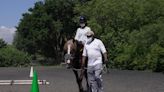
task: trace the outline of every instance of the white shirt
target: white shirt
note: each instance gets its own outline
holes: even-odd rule
[[[104,45],[101,40],[95,38],[90,44],[87,44],[87,43],[84,45],[83,56],[87,56],[88,58],[88,66],[93,66],[97,64],[102,63],[102,54],[100,53],[105,53],[106,51],[106,49]]]
[[[87,39],[86,35],[85,34],[89,31],[91,31],[90,27],[87,27],[86,25],[86,27],[82,29],[83,28],[78,28],[75,36],[75,40],[80,41],[82,41],[83,45],[86,43]]]

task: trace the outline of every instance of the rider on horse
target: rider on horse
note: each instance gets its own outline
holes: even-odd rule
[[[82,54],[84,45],[87,41],[86,33],[92,30],[91,29],[91,28],[87,26],[87,21],[86,17],[82,16],[80,16],[79,22],[80,26],[77,30],[76,33],[75,38],[74,38],[76,42],[77,40],[77,47],[79,47],[80,51],[80,64],[82,61]]]
[[[87,38],[85,34],[89,31],[91,30],[90,27],[87,26],[87,20],[84,16],[80,16],[79,23],[80,23],[80,27],[77,29],[76,34],[74,39],[77,41],[78,41],[79,44],[84,45],[86,42]]]
[[[87,21],[85,17],[83,16],[81,16],[79,20],[80,26],[77,30],[76,34],[74,39],[70,39],[65,43],[64,47],[64,51],[68,53],[66,54],[65,55],[65,60],[67,64],[67,68],[71,68],[73,71],[76,77],[76,80],[78,84],[79,90],[79,92],[83,92],[84,91],[83,89],[82,82],[82,78],[80,78],[80,71],[78,74],[78,70],[80,70],[81,72],[82,56],[83,49],[85,42],[86,44],[87,38],[85,34],[89,31],[91,31],[90,27],[87,26]],[[87,85],[86,85],[87,87],[87,91],[89,87],[88,82],[87,73],[85,69],[85,73],[84,73]]]

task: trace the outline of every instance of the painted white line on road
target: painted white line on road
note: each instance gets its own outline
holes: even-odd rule
[[[22,85],[25,84],[23,85],[32,84],[32,80],[0,80],[0,85]],[[38,80],[38,84],[41,85],[46,85],[51,84],[45,80]]]

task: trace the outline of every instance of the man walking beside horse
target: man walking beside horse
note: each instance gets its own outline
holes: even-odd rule
[[[102,78],[103,62],[103,56],[104,58],[104,63],[107,63],[108,59],[107,58],[107,52],[104,45],[101,40],[100,40],[96,38],[94,38],[94,32],[92,31],[88,31],[86,34],[87,37],[87,41],[85,45],[84,46],[83,55],[82,53],[83,57],[82,64],[82,69],[83,69],[81,73],[82,73],[81,77],[82,79],[84,69],[85,69],[84,67],[86,62],[86,58],[88,58],[87,70],[88,80],[90,91],[91,92],[103,92],[102,82]]]

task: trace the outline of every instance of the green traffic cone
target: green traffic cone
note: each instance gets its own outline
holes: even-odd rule
[[[38,79],[38,77],[36,71],[34,71],[32,83],[31,92],[39,92]]]

